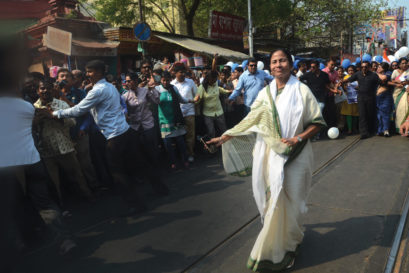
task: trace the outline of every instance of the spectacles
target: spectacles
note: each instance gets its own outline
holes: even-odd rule
[[[125,80],[126,83],[129,83],[133,80]]]
[[[368,68],[370,66],[364,65],[362,66],[360,67],[362,68]]]
[[[144,66],[141,68],[146,69],[150,69],[150,66]]]
[[[46,90],[48,88],[44,86],[42,86],[38,88],[41,90]]]
[[[255,64],[252,64],[247,66],[251,67],[255,67],[257,65]]]

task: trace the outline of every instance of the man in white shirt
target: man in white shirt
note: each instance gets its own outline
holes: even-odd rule
[[[136,191],[133,177],[135,173],[135,167],[141,166],[141,161],[136,143],[132,142],[132,133],[122,110],[120,102],[120,95],[115,86],[107,82],[104,77],[105,71],[105,63],[99,60],[95,60],[89,62],[86,66],[86,73],[90,80],[93,84],[93,88],[88,93],[86,97],[78,104],[71,108],[52,112],[52,115],[61,118],[77,117],[82,115],[89,111],[93,117],[96,124],[107,140],[106,151],[107,149],[107,159],[114,182],[119,189],[123,198],[130,208],[121,215],[128,216],[145,211],[147,207],[140,201]]]
[[[185,104],[180,104],[181,111],[185,121],[186,129],[186,141],[188,153],[188,161],[192,163],[194,160],[194,155],[195,133],[195,110],[194,103],[189,103]],[[180,94],[184,99],[189,101],[193,101],[196,95],[197,91],[197,87],[194,82],[194,81],[185,77],[186,72],[184,66],[179,66],[175,68],[176,78],[170,83],[176,87]]]
[[[298,79],[305,74],[307,70],[307,66],[305,62],[306,61],[299,61],[297,67],[298,65],[298,73],[297,71],[296,76]]]
[[[2,219],[0,223],[0,272],[13,272],[12,268],[15,264],[18,251],[24,247],[19,222],[23,209],[22,198],[24,194],[28,196],[44,221],[62,240],[60,247],[60,253],[65,254],[76,246],[62,221],[61,214],[56,204],[51,199],[46,188],[47,177],[38,152],[34,144],[32,133],[32,124],[35,112],[34,106],[22,99],[19,93],[27,67],[26,63],[29,58],[24,49],[25,41],[11,35],[3,36],[0,32],[0,131],[0,214]]]

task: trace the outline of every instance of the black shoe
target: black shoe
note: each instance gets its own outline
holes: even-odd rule
[[[364,134],[366,135],[361,135],[360,138],[361,140],[369,138],[369,135]]]
[[[147,211],[147,207],[144,205],[139,205],[137,206],[128,208],[128,209],[119,215],[122,217],[129,217],[137,215]]]

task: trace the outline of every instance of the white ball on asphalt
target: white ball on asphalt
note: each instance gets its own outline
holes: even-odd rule
[[[335,139],[339,136],[339,132],[338,128],[334,127],[333,127],[329,129],[327,133],[329,138],[331,139]]]

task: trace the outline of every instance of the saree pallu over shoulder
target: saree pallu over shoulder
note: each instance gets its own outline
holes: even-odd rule
[[[287,165],[290,162],[301,152],[307,141],[303,141],[292,148],[281,142],[282,137],[291,137],[295,136],[283,136],[281,130],[280,116],[277,110],[276,103],[274,102],[276,93],[276,87],[275,82],[260,91],[248,114],[241,122],[223,134],[235,137],[222,145],[223,161],[225,170],[228,174],[238,176],[250,176],[252,173],[254,144],[256,144],[256,135],[261,136],[266,145],[276,153],[288,157]],[[315,98],[307,86],[299,82],[295,77],[291,77],[289,82],[296,91],[305,106],[310,113],[308,115],[312,117],[303,118],[305,124],[303,129],[312,124],[326,125],[318,105]],[[280,103],[281,105],[283,96],[291,88],[287,85],[280,97]],[[286,106],[282,107],[286,110],[290,110],[291,106]],[[299,114],[305,115],[305,113],[300,113],[304,109],[299,109]]]
[[[306,201],[311,181],[313,157],[311,145],[308,141],[291,148],[281,142],[281,138],[291,138],[301,133],[311,124],[320,124],[325,125],[318,103],[308,87],[298,81],[295,77],[291,77],[282,92],[278,95],[275,81],[261,91],[246,118],[235,127],[224,133],[235,137],[223,144],[223,163],[227,173],[244,176],[252,174],[252,184],[254,197],[263,223],[263,227],[257,239],[249,258],[247,265],[253,272],[264,268],[273,269],[284,269],[292,260],[294,252],[303,239],[303,232],[299,223],[299,215],[306,211]]]

